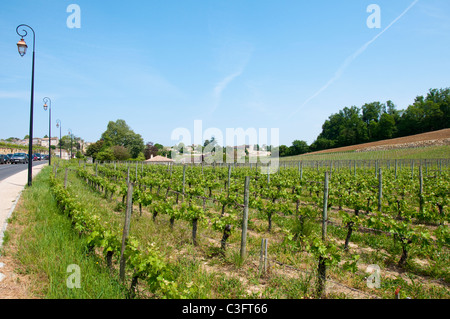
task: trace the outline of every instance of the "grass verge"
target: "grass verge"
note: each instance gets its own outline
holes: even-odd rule
[[[116,278],[111,277],[108,271],[100,265],[96,257],[88,254],[86,250],[85,238],[81,237],[73,230],[70,220],[60,213],[55,201],[49,190],[49,175],[51,171],[51,167],[46,167],[38,174],[33,182],[33,186],[24,190],[21,199],[8,223],[8,228],[3,247],[3,254],[18,261],[19,265],[15,270],[19,275],[28,275],[32,282],[30,286],[29,296],[46,299],[123,299],[127,295]]]

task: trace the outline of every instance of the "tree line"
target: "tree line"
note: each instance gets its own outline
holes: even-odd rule
[[[443,129],[450,127],[450,88],[443,89],[430,89],[426,96],[417,96],[413,104],[409,105],[406,110],[398,110],[395,104],[390,100],[385,103],[377,102],[366,103],[361,107],[353,106],[344,108],[337,113],[331,115],[322,126],[322,131],[310,146],[304,141],[295,140],[290,147],[283,145],[279,146],[279,157],[298,155],[315,151],[353,145],[387,139],[412,135]]]

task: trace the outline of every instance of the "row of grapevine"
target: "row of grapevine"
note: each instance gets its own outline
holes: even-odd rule
[[[79,169],[79,174],[104,191],[109,190],[105,183],[115,184],[115,189],[125,190],[126,180],[131,180],[137,185],[133,198],[135,203],[143,206],[153,213],[155,219],[158,213],[170,216],[172,228],[176,219],[190,220],[193,230],[193,240],[195,244],[196,223],[208,215],[210,224],[213,228],[222,232],[224,241],[229,237],[232,225],[240,226],[239,218],[243,202],[243,178],[247,175],[251,175],[249,207],[267,218],[268,230],[271,230],[272,216],[277,215],[298,220],[303,223],[306,219],[320,220],[320,209],[323,199],[323,187],[322,172],[314,170],[303,170],[302,174],[296,174],[296,170],[288,168],[270,176],[270,181],[266,175],[257,170],[248,168],[220,167],[211,168],[182,166],[184,167],[142,166],[130,175],[130,166],[118,164],[113,168],[109,165],[92,166],[92,173]],[[397,178],[389,178],[389,172],[383,174],[384,179],[383,208],[380,212],[377,206],[379,178],[368,178],[362,179],[350,174],[330,172],[330,192],[328,198],[328,209],[335,207],[339,213],[336,219],[340,221],[340,226],[348,228],[347,248],[353,231],[363,228],[367,228],[391,235],[393,239],[401,244],[403,252],[398,265],[404,265],[409,247],[413,244],[426,247],[434,244],[449,245],[447,204],[445,193],[448,188],[448,172],[425,178],[439,183],[424,183],[421,193],[419,183],[412,183],[405,171],[397,172]],[[316,251],[321,256],[328,256],[335,263],[339,261],[339,251],[332,242],[323,242],[316,238],[308,238],[306,246],[310,252]],[[433,207],[439,214],[429,219],[437,225],[442,224],[433,232],[415,226],[418,220],[425,220],[420,218],[420,212],[433,211]],[[216,203],[219,207],[220,215],[211,217],[205,209],[205,200]],[[420,198],[424,204],[422,210],[417,209]],[[334,218],[327,221],[333,224]]]

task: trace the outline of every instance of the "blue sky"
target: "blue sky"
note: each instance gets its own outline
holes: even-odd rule
[[[450,87],[450,0],[380,0],[316,1],[282,0],[277,1],[257,0],[87,1],[1,0],[0,8],[0,138],[23,137],[28,134],[31,67],[31,36],[25,38],[29,46],[29,52],[22,58],[17,52],[16,44],[19,39],[15,28],[22,23],[32,26],[36,33],[36,55],[34,137],[41,137],[48,133],[48,112],[44,112],[42,99],[47,96],[52,100],[52,136],[59,135],[55,119],[62,120],[63,136],[70,127],[74,134],[88,141],[97,141],[110,120],[124,119],[135,132],[141,134],[145,140],[172,146],[171,134],[174,129],[183,127],[193,131],[194,120],[202,120],[203,129],[216,127],[225,133],[226,128],[279,128],[279,144],[290,145],[295,138],[312,143],[320,132],[323,121],[346,106],[361,106],[367,102],[392,100],[399,109],[405,109],[417,95],[425,95],[430,88]],[[80,6],[81,28],[68,28],[66,8],[73,3]],[[370,4],[377,4],[381,10],[381,28],[368,28],[366,21],[370,14],[366,10]]]

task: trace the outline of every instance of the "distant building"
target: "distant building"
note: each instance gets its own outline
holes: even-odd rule
[[[151,164],[170,164],[174,162],[172,159],[166,157],[160,156],[159,155],[155,156],[151,155],[151,156],[148,160],[144,161]]]
[[[49,138],[33,138],[33,145],[39,145],[43,147],[49,147]],[[57,146],[59,143],[59,138],[57,137],[52,137],[50,140],[51,145]],[[38,141],[35,141],[36,140]]]

